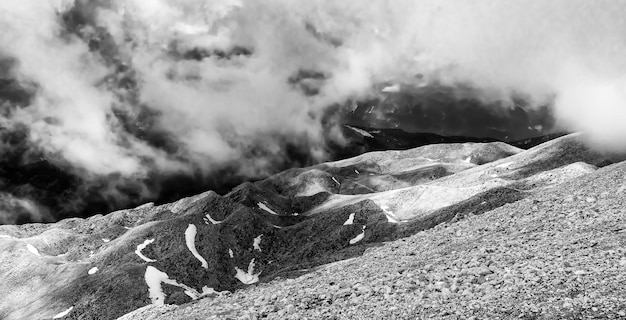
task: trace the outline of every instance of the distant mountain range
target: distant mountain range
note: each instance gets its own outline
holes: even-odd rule
[[[6,151],[0,161],[0,196],[6,199],[0,208],[0,224],[19,224],[31,222],[49,222],[68,217],[84,217],[98,213],[103,213],[122,208],[139,204],[145,201],[137,195],[132,181],[128,182],[129,188],[117,190],[123,197],[111,198],[101,191],[107,187],[109,177],[94,178],[87,184],[80,175],[69,169],[51,162],[43,156],[33,158],[33,152],[29,150],[25,141],[27,134],[23,130],[0,134]],[[494,142],[498,139],[457,136],[444,136],[431,133],[412,133],[397,129],[376,129],[344,125],[340,127],[346,139],[342,145],[329,140],[327,150],[332,160],[339,160],[372,151],[409,149],[430,144],[472,142]],[[183,175],[164,177],[156,176],[143,182],[154,189],[156,196],[150,200],[160,204],[207,190],[213,190],[220,194],[228,193],[233,187],[250,178],[239,175],[227,167],[214,173],[214,179]],[[509,143],[519,148],[526,149],[564,134],[552,134]],[[306,155],[295,152],[292,160],[287,158],[281,169],[286,169],[302,163],[310,163]]]
[[[343,135],[347,138],[347,144],[340,146],[335,144],[330,148],[334,159],[340,159],[355,156],[366,152],[388,150],[403,150],[431,144],[475,142],[478,143],[495,142],[502,141],[494,138],[486,137],[446,136],[432,133],[422,132],[409,132],[399,129],[387,129],[369,128],[347,125],[342,126]],[[503,141],[513,146],[523,149],[528,149],[540,144],[567,134],[566,132],[557,132],[515,141]]]

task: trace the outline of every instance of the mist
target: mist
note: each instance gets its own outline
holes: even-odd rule
[[[51,1],[3,0],[0,4],[0,80],[15,93],[1,104],[0,124],[7,132],[24,134],[19,143],[2,142],[4,158],[20,149],[19,161],[26,165],[41,158],[68,172],[83,183],[74,196],[68,195],[68,207],[80,206],[81,196],[95,193],[115,207],[153,197],[163,191],[159,184],[184,176],[215,180],[262,177],[282,168],[297,154],[300,166],[328,159],[325,145],[329,140],[341,142],[343,138],[324,114],[332,107],[381,96],[381,85],[398,85],[409,91],[446,86],[451,95],[468,95],[493,108],[511,109],[522,96],[528,109],[552,108],[558,129],[587,132],[591,144],[603,149],[620,150],[626,147],[626,55],[626,1],[614,0],[491,1],[379,0],[370,1],[206,0],[57,0]]]

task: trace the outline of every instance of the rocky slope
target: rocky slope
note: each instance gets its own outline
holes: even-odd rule
[[[626,195],[626,163],[622,162],[590,173],[584,176],[532,194],[527,198],[477,215],[471,214],[455,223],[446,223],[406,238],[379,245],[369,245],[363,256],[319,267],[301,276],[279,279],[230,294],[183,306],[148,306],[125,316],[119,320],[151,319],[435,319],[626,319],[626,216],[623,211]]]
[[[616,160],[585,148],[580,135],[568,135],[525,151],[500,142],[429,145],[405,151],[384,151],[306,168],[289,170],[255,183],[244,183],[225,196],[210,192],[161,206],[148,205],[84,219],[67,219],[57,223],[0,227],[0,319],[115,319],[126,314],[125,319],[228,318],[263,316],[278,318],[321,318],[422,317],[468,315],[483,317],[563,315],[567,308],[585,313],[592,300],[606,298],[608,314],[620,314],[622,297],[613,289],[623,285],[621,222],[621,194],[622,164],[595,170]],[[553,300],[542,300],[544,292],[535,288],[552,290]],[[529,305],[506,302],[517,295]],[[563,291],[575,285],[579,295]],[[593,281],[595,276],[607,277],[606,283]],[[592,264],[601,257],[603,262],[594,270]],[[599,244],[583,247],[592,238]],[[554,301],[565,305],[565,309],[555,307]],[[608,248],[614,253],[589,248]]]

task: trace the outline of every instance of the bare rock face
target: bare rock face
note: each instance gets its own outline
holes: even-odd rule
[[[255,183],[244,183],[225,196],[210,192],[159,206],[150,204],[85,219],[68,219],[52,224],[34,224],[0,227],[0,319],[115,319],[136,310],[137,314],[228,294],[245,287],[306,272],[313,267],[361,255],[369,244],[402,238],[466,216],[480,214],[588,174],[611,160],[586,148],[578,135],[568,135],[525,151],[500,142],[428,145],[405,151],[386,151],[369,153],[354,158],[301,169],[292,169]]]

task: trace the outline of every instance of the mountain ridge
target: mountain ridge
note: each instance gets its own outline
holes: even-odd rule
[[[162,204],[203,192],[208,189],[214,190],[220,194],[225,194],[246,180],[258,181],[263,180],[265,176],[249,177],[237,172],[237,168],[226,167],[216,170],[208,178],[199,173],[190,175],[176,174],[137,180],[116,176],[96,177],[85,179],[84,172],[76,172],[37,152],[28,150],[28,133],[22,128],[1,131],[0,140],[8,148],[0,162],[0,193],[7,201],[0,217],[0,224],[22,224],[32,222],[54,222],[67,217],[87,217],[96,213],[105,213],[120,209],[133,207],[149,201]],[[456,136],[448,137],[430,133],[409,133],[399,129],[376,129],[342,125],[340,127],[345,141],[338,143],[331,137],[326,137],[327,143],[326,151],[330,160],[342,159],[373,151],[407,149],[435,143],[468,142],[493,142],[497,139]],[[287,145],[286,159],[276,164],[274,170],[278,170],[315,164],[306,151]],[[527,142],[517,146],[523,148],[554,136],[545,136],[531,139]],[[373,138],[364,136],[353,129],[360,130]],[[108,194],[105,190],[114,190],[113,194]]]
[[[529,150],[523,150],[499,142],[431,145],[405,151],[390,151],[367,154],[351,159],[283,172],[264,180],[243,184],[224,196],[209,192],[160,206],[150,204],[84,219],[73,218],[47,225],[0,226],[0,251],[6,263],[0,268],[0,274],[7,279],[0,291],[12,294],[1,298],[0,313],[7,319],[48,316],[73,308],[63,319],[114,319],[150,303],[185,304],[206,295],[215,300],[223,291],[236,292],[256,282],[266,283],[274,279],[296,276],[328,263],[360,257],[367,248],[379,246],[383,242],[401,239],[441,225],[518,202],[567,182],[589,175],[605,164],[614,160],[585,146],[580,135],[576,134],[555,139]],[[432,196],[420,191],[431,188],[451,190],[446,198],[436,191]],[[358,200],[337,205],[327,205],[339,197],[351,197]],[[394,205],[405,205],[407,214],[398,215]],[[150,287],[150,281],[156,274],[160,288]],[[416,195],[433,203],[428,205],[415,201]]]

